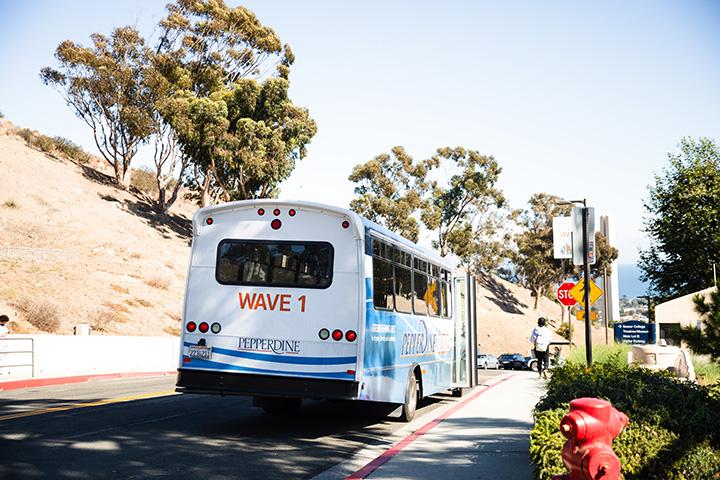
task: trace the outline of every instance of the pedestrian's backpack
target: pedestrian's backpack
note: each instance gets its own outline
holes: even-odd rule
[[[542,335],[539,331],[537,337],[536,335],[535,344],[535,350],[541,352],[545,352],[548,350],[549,344],[549,339],[546,335]]]

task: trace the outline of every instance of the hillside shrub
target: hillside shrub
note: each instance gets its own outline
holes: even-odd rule
[[[74,160],[79,163],[84,164],[88,163],[92,157],[78,145],[70,140],[59,136],[57,136],[52,139],[54,143],[54,147],[56,151],[64,155],[68,158]]]
[[[70,159],[82,164],[88,163],[91,159],[91,155],[83,150],[82,148],[70,140],[59,136],[53,137],[47,136],[26,128],[15,130],[15,133],[23,139],[27,145],[46,153],[60,154]]]
[[[57,307],[52,303],[47,301],[34,299],[26,297],[20,300],[17,305],[18,309],[23,313],[26,320],[35,327],[42,331],[53,333],[58,332],[60,325],[59,315]]]
[[[136,169],[131,170],[131,176],[130,181],[131,185],[135,187],[142,192],[151,196],[155,196],[158,194],[158,190],[155,173],[146,168],[143,167]]]
[[[582,397],[594,397],[606,399],[631,419],[629,424],[612,446],[623,464],[623,473],[626,480],[668,479],[673,480],[705,479],[714,478],[720,469],[720,385],[702,386],[687,382],[681,382],[664,372],[656,372],[624,364],[619,354],[605,363],[595,363],[589,367],[571,362],[555,369],[546,394],[535,407],[535,425],[531,433],[530,454],[539,479],[550,479],[553,474],[563,472],[561,450],[565,440],[558,431],[560,419],[567,412],[570,400]]]

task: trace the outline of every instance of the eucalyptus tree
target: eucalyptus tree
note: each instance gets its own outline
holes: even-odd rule
[[[498,226],[497,214],[504,206],[504,197],[495,185],[502,171],[494,158],[462,147],[438,149],[432,157],[415,162],[403,147],[397,146],[392,149],[390,154],[380,154],[369,161],[355,166],[349,178],[355,185],[355,197],[351,202],[351,209],[414,241],[418,240],[421,226],[425,227],[433,238],[433,246],[439,249],[442,256],[452,252],[460,257],[468,267],[484,270],[496,268],[500,261],[489,261],[487,254],[500,250],[494,226]]]
[[[115,28],[109,37],[96,33],[91,35],[92,47],[85,47],[68,40],[61,42],[54,53],[59,64],[57,68],[46,67],[41,70],[41,77],[44,83],[53,87],[60,93],[76,115],[85,122],[92,131],[93,137],[100,154],[113,169],[115,183],[126,188],[129,180],[127,174],[132,160],[141,144],[147,141],[153,130],[152,99],[143,83],[147,49],[144,40],[136,29],[130,27]]]

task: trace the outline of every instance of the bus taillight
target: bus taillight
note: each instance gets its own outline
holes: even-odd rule
[[[337,329],[332,332],[332,336],[333,340],[338,341],[340,341],[343,337],[343,333],[341,330]]]
[[[345,335],[346,340],[350,342],[352,342],[356,340],[357,336],[356,332],[351,330],[348,330]]]
[[[277,230],[281,228],[282,224],[280,220],[278,219],[274,219],[271,223],[271,228],[275,230]]]
[[[208,323],[204,322],[201,322],[199,325],[199,331],[203,333],[205,333],[209,330],[209,326]]]
[[[327,340],[329,338],[330,334],[329,330],[326,328],[324,328],[319,331],[319,338],[323,340]]]
[[[197,324],[196,323],[191,321],[187,323],[186,328],[188,332],[193,332],[196,330],[197,326]]]

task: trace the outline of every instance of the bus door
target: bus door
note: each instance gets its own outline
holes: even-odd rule
[[[477,335],[476,328],[475,289],[475,279],[470,274],[454,277],[455,312],[454,319],[454,331],[453,380],[453,388],[468,388],[477,385],[477,354],[476,341]]]

